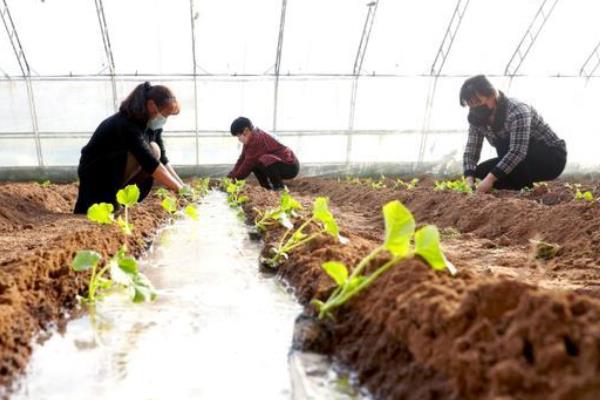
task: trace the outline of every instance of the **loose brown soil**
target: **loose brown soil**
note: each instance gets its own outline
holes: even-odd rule
[[[76,296],[85,292],[88,274],[72,272],[70,263],[76,251],[84,249],[96,250],[106,257],[116,253],[122,242],[122,236],[118,228],[94,225],[87,221],[85,217],[71,214],[77,194],[76,185],[51,185],[45,188],[36,183],[0,184],[0,387],[9,385],[13,378],[23,370],[31,353],[31,341],[49,327],[61,322],[77,304]],[[144,250],[156,231],[164,215],[157,200],[149,199],[134,209],[131,216],[134,226],[134,233],[127,241],[130,252],[137,256]]]
[[[412,211],[419,224],[432,223],[440,227],[447,256],[460,269],[457,277],[433,271],[418,258],[402,262],[336,312],[335,319],[322,323],[332,341],[321,350],[331,352],[335,359],[355,371],[359,380],[379,399],[600,399],[600,261],[600,204],[575,201],[571,192],[565,192],[561,183],[550,185],[548,192],[522,193],[500,192],[488,196],[432,191],[432,184],[423,184],[414,190],[374,189],[368,185],[325,179],[300,179],[288,185],[292,194],[308,206],[316,196],[328,196],[344,235],[351,241],[344,246],[329,238],[320,239],[294,251],[278,271],[279,276],[291,285],[309,313],[313,312],[309,304],[311,298],[326,299],[335,284],[320,268],[322,261],[337,260],[352,266],[382,241],[384,230],[381,207],[390,200],[399,199]],[[252,186],[245,190],[251,201],[244,206],[251,220],[256,210],[276,206],[278,195]],[[549,260],[535,259],[536,250],[529,239],[538,239],[560,246],[558,253]],[[265,233],[265,250],[281,236],[282,229],[277,227]],[[547,201],[551,193],[557,193],[555,201]],[[383,260],[376,260],[369,268],[379,266]]]

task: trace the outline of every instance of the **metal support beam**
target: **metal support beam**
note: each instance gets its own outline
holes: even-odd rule
[[[26,85],[30,113],[35,144],[37,160],[40,167],[44,165],[38,126],[38,122],[33,89],[31,79],[31,70],[19,38],[12,18],[6,0],[0,0],[0,18],[1,18],[9,39]]]
[[[195,138],[195,153],[196,165],[199,165],[199,143],[198,120],[198,105],[197,82],[197,71],[198,67],[196,55],[196,44],[195,21],[197,17],[194,7],[194,0],[190,0],[191,31],[192,37],[192,49],[193,71],[194,95],[194,104]]]
[[[417,164],[421,164],[424,159],[430,125],[432,110],[437,87],[437,83],[447,59],[450,53],[456,36],[460,28],[470,0],[458,0],[443,38],[431,68],[430,72],[431,80],[426,101],[424,118],[422,130],[421,139]]]
[[[512,79],[518,72],[525,59],[536,41],[540,33],[553,11],[558,1],[559,0],[542,0],[542,3],[518,45],[507,65],[505,69],[505,75],[510,77]]]
[[[95,0],[95,5],[102,38],[104,48],[107,61],[108,68],[111,79],[112,90],[114,111],[116,112],[118,108],[118,99],[116,86],[115,73],[115,66],[113,54],[108,31],[104,10],[102,0]]]
[[[448,56],[452,48],[454,41],[462,22],[464,15],[469,4],[470,0],[458,0],[450,21],[439,48],[431,68],[430,75],[433,76],[439,77],[442,71]]]
[[[593,76],[596,71],[600,66],[600,41],[598,43],[591,53],[582,66],[579,75],[588,79]]]
[[[367,13],[355,59],[353,67],[353,76],[350,100],[349,120],[348,129],[350,133],[347,138],[346,159],[346,163],[349,163],[352,150],[352,132],[354,129],[356,100],[359,76],[360,76],[370,37],[378,5],[379,0],[375,0],[367,3]]]
[[[282,0],[282,5],[281,10],[279,31],[277,48],[276,53],[276,59],[274,69],[275,76],[274,85],[274,92],[273,115],[273,121],[272,128],[274,132],[277,128],[278,104],[279,78],[280,78],[280,72],[281,60],[284,36],[285,24],[286,11],[287,5],[287,0]]]

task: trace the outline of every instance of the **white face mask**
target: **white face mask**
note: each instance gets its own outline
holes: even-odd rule
[[[155,130],[162,129],[165,124],[167,120],[166,116],[165,118],[159,111],[156,116],[148,121],[147,125],[149,129]]]

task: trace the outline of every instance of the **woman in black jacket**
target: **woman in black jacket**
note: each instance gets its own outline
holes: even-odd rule
[[[116,206],[116,194],[121,188],[134,183],[140,188],[140,202],[149,194],[155,178],[160,184],[176,192],[185,185],[167,160],[162,137],[162,129],[168,117],[179,113],[179,104],[171,92],[167,87],[146,82],[137,86],[133,91],[122,103],[118,113],[104,120],[97,128],[87,145],[82,148],[78,171],[80,181],[78,198],[75,207],[74,213],[85,213],[92,204],[102,202],[112,203]]]

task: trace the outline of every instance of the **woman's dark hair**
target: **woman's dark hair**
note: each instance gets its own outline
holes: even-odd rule
[[[148,100],[153,100],[156,105],[160,109],[166,106],[171,102],[176,100],[170,89],[161,85],[152,85],[148,82],[145,82],[137,86],[120,105],[119,111],[131,119],[141,123],[147,123],[149,117],[146,104]]]
[[[236,136],[241,134],[245,128],[249,128],[251,131],[253,128],[252,122],[248,118],[244,117],[237,117],[232,123],[230,129],[232,136]]]
[[[478,75],[470,78],[465,81],[462,86],[460,92],[460,105],[463,106],[467,105],[468,101],[474,98],[477,94],[488,97],[496,93],[496,89],[494,87],[485,75]]]

